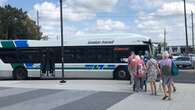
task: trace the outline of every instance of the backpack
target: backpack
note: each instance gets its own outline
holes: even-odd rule
[[[168,65],[163,65],[162,68],[162,74],[166,76],[172,75],[171,74],[171,67]]]
[[[144,77],[145,73],[144,72],[143,65],[141,64],[137,64],[136,67],[136,69],[133,74],[134,74],[134,77],[140,78]]]
[[[177,76],[179,73],[178,69],[175,63],[172,61],[172,66],[171,70],[172,76]]]

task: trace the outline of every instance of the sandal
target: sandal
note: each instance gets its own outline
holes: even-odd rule
[[[164,100],[169,97],[167,96],[165,96],[161,99]]]
[[[176,92],[176,88],[174,86],[173,91],[174,92]]]

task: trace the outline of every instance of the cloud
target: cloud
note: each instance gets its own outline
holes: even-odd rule
[[[0,6],[2,6],[6,4],[7,2],[7,0],[0,0]]]
[[[97,20],[96,24],[96,28],[97,30],[108,31],[122,31],[127,29],[127,27],[123,22],[119,21],[114,21],[110,19],[106,19],[108,20]]]
[[[137,13],[137,17],[134,21],[135,25],[136,25],[136,29],[134,29],[134,30],[150,37],[154,40],[156,41],[160,41],[164,37],[163,32],[166,27],[167,33],[167,40],[169,45],[177,45],[177,44],[181,45],[185,45],[185,34],[184,27],[183,2],[179,2],[175,0],[165,0],[165,1],[161,3],[158,7],[153,8],[153,10],[152,11],[144,10],[140,10],[138,14]],[[186,6],[187,8],[188,27],[190,27],[191,26],[190,15],[189,15],[192,9],[195,13],[195,3],[193,2],[187,2]],[[191,32],[190,34],[191,28],[188,28],[189,44],[191,44]]]
[[[148,10],[156,8],[162,4],[163,0],[128,0],[129,2],[129,7],[134,10],[138,11],[142,10],[146,10],[147,9]]]
[[[59,10],[60,11],[59,7],[55,4],[50,2],[46,2],[48,1],[44,2],[40,4],[35,4],[33,8],[33,10],[34,12],[39,11],[39,15],[41,19],[48,20],[54,20],[55,21],[59,19],[60,14]]]
[[[184,10],[183,6],[184,8],[184,4],[181,0],[181,2],[177,2],[165,3],[162,5],[160,9],[158,9],[157,13],[160,15],[165,15],[163,16],[170,15],[180,15],[184,13]],[[195,4],[191,3],[186,3],[186,11],[188,15],[189,13],[190,15],[191,11],[195,11]]]
[[[65,0],[67,1],[63,2],[63,17],[65,22],[80,22],[85,20],[89,20],[95,18],[97,12],[107,12],[111,11],[118,1],[119,0]],[[37,9],[39,12],[39,16],[40,20],[41,30],[42,31],[51,38],[56,36],[59,35],[60,31],[60,10],[59,5],[52,2],[46,1],[44,2],[35,4],[33,7],[33,9],[29,14],[35,21],[36,19],[36,15]],[[67,27],[64,29],[65,34],[77,34],[82,33],[75,28],[71,27]],[[122,26],[120,23],[117,23],[117,25],[121,25]]]
[[[118,0],[67,0],[67,1],[63,3],[63,9],[64,19],[70,21],[80,21],[90,19],[95,17],[97,11],[108,11],[112,10],[112,9],[116,4]],[[51,2],[45,1],[46,2],[35,4],[34,7],[34,11],[38,10],[40,11],[40,15],[45,18],[53,20],[59,19],[60,13],[60,9],[58,5]]]
[[[65,4],[69,7],[71,7],[80,12],[83,11],[87,11],[91,12],[92,10],[92,12],[101,11],[111,11],[113,7],[117,4],[118,0],[67,0]]]

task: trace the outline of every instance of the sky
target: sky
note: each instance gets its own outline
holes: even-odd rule
[[[133,33],[140,34],[146,36],[150,38],[154,41],[163,41],[164,31],[166,28],[166,33],[168,45],[186,45],[185,37],[183,7],[183,0],[63,0],[64,37],[78,35],[82,34],[117,33]],[[39,19],[41,30],[43,34],[49,36],[49,40],[60,39],[60,15],[59,0],[0,0],[0,6],[5,6],[3,5],[9,4],[15,7],[20,8],[28,12],[28,14],[32,19],[36,20],[36,12],[39,11]],[[187,11],[188,29],[188,34],[189,44],[191,45],[192,40],[191,27],[191,11],[195,12],[195,0],[186,0]]]

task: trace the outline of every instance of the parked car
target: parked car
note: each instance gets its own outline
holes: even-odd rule
[[[195,64],[194,61],[192,61],[191,57],[187,56],[181,56],[177,58],[174,60],[174,61],[176,65],[180,68],[184,68],[188,67],[191,68],[195,68]]]
[[[195,62],[195,54],[190,54],[188,55],[192,60],[193,61]]]
[[[182,56],[181,54],[171,54],[173,60],[177,60],[175,59]]]

